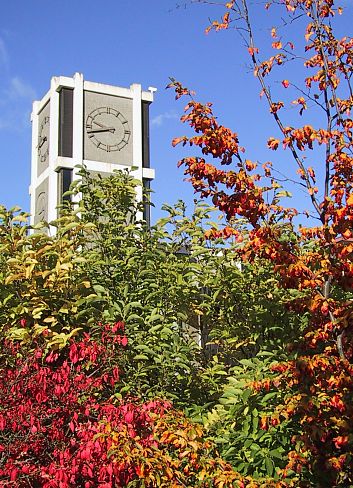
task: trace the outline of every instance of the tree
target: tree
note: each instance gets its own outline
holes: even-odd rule
[[[232,237],[238,243],[235,255],[246,262],[255,263],[258,258],[270,263],[279,280],[279,286],[293,297],[287,306],[309,320],[297,344],[289,346],[287,361],[273,365],[274,376],[248,385],[254,391],[266,389],[279,395],[277,404],[261,425],[266,431],[269,425],[290,421],[287,430],[294,433],[284,470],[277,470],[277,476],[291,479],[295,486],[350,486],[353,482],[352,460],[353,446],[352,322],[353,246],[353,140],[351,112],[353,101],[351,79],[353,72],[353,41],[350,37],[336,38],[334,32],[334,17],[343,10],[335,7],[333,0],[286,0],[267,3],[265,7],[273,18],[283,18],[285,29],[271,28],[271,56],[265,59],[260,56],[267,50],[256,44],[256,32],[253,7],[246,0],[232,1],[225,3],[222,19],[211,23],[207,30],[229,30],[233,28],[240,33],[245,45],[245,52],[261,88],[261,93],[278,128],[279,136],[269,136],[267,143],[268,148],[283,155],[289,152],[297,171],[297,185],[307,191],[312,207],[308,225],[296,224],[298,213],[296,209],[286,207],[282,199],[289,196],[290,178],[285,178],[285,189],[272,162],[259,163],[250,158],[240,144],[237,134],[221,125],[214,116],[211,105],[197,102],[190,91],[173,79],[170,85],[176,92],[176,98],[187,96],[188,101],[182,121],[189,124],[196,132],[196,136],[175,138],[173,144],[187,144],[200,148],[203,156],[187,157],[180,161],[196,192],[203,198],[208,198],[225,216],[227,223],[221,231],[214,229],[208,232],[209,237]],[[307,72],[301,84],[281,76],[284,101],[277,99],[279,89],[271,82],[278,70],[286,66],[290,61],[303,64]],[[286,35],[291,25],[301,30],[305,44],[301,51]],[[288,124],[286,108],[291,105],[298,106],[301,121]],[[220,167],[205,158],[217,159]],[[246,227],[238,225],[239,219],[246,222]],[[296,94],[288,98],[290,90]]]

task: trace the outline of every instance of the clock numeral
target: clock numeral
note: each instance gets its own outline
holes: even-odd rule
[[[111,146],[107,145],[106,150],[108,152],[112,151],[111,150]]]
[[[41,162],[45,162],[46,161],[48,156],[49,156],[49,149],[47,149],[45,153],[42,155],[41,156]]]

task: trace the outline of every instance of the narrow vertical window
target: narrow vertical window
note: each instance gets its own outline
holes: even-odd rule
[[[59,156],[66,157],[72,157],[73,153],[73,90],[68,88],[62,88],[59,95]]]
[[[149,130],[149,102],[142,102],[142,145],[143,143],[142,154],[143,157],[142,162],[144,168],[150,168],[150,153]]]
[[[65,202],[70,202],[71,200],[71,196],[69,195],[63,195],[68,191],[69,191],[71,183],[72,183],[72,173],[73,173],[72,169],[62,168],[61,168],[58,173],[59,173],[58,181],[59,185],[58,192],[58,202],[59,204],[63,204]]]

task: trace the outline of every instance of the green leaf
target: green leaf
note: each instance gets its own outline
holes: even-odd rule
[[[269,478],[273,476],[274,468],[274,464],[271,458],[267,457],[265,457],[265,460],[266,472]]]
[[[245,404],[247,402],[249,398],[252,393],[253,392],[249,389],[247,389],[243,391],[242,395],[242,399]]]
[[[101,285],[93,285],[93,287],[94,291],[98,294],[104,294],[106,293],[106,289]]]

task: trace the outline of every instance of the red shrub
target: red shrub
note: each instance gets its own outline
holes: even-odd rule
[[[170,405],[166,402],[151,402],[145,405],[130,403],[113,405],[114,384],[119,380],[119,369],[116,363],[120,347],[128,342],[121,326],[104,325],[99,343],[86,336],[80,341],[72,341],[67,350],[60,353],[52,352],[45,356],[40,347],[25,357],[21,356],[19,346],[8,342],[3,345],[2,363],[0,371],[0,487],[32,487],[36,486],[45,488],[125,486],[136,475],[134,467],[115,462],[109,455],[111,444],[110,436],[102,435],[108,425],[116,431],[127,429],[132,438],[139,434],[141,444],[153,442],[150,426],[152,413],[162,414]]]

